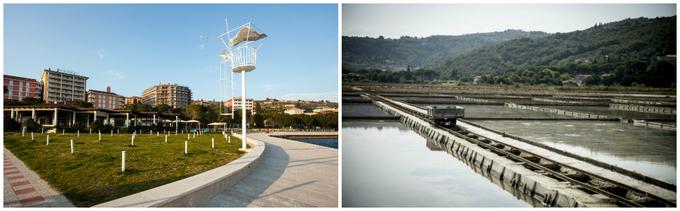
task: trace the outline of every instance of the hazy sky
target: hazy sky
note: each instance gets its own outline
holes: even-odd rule
[[[416,36],[420,37],[434,35],[457,35],[481,32],[503,31],[507,29],[519,29],[528,31],[561,32],[567,32],[585,29],[592,26],[596,23],[605,23],[629,18],[671,16],[676,14],[675,4],[441,4],[437,5],[427,4],[343,4],[342,33],[347,36],[365,36],[376,37],[381,35],[390,38],[397,38],[403,35]]]
[[[299,4],[279,5],[258,4],[254,5],[175,4],[134,4],[122,5],[100,4],[79,5],[67,4],[52,5],[30,4],[4,4],[4,74],[40,79],[43,68],[58,68],[77,72],[88,76],[87,89],[105,90],[105,86],[111,86],[113,92],[126,96],[140,96],[144,89],[159,83],[177,83],[190,87],[193,93],[193,99],[218,99],[218,81],[219,53],[224,46],[217,40],[200,40],[200,35],[217,35],[225,31],[224,18],[229,18],[231,28],[251,21],[268,35],[258,54],[257,69],[247,74],[247,97],[257,99],[276,98],[337,101],[338,79],[338,12],[336,4],[314,5]],[[235,74],[235,95],[240,97],[240,74]]]

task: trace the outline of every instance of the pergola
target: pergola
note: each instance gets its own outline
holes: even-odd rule
[[[226,125],[228,125],[224,122],[213,122],[211,123],[208,124],[209,129],[210,127],[214,127],[215,128],[214,131],[218,131],[219,128],[226,128]]]
[[[188,132],[187,126],[188,127],[189,124],[197,124],[197,125],[199,129],[201,128],[200,123],[200,121],[196,120],[181,120],[177,119],[173,121],[172,122],[176,124],[183,123],[185,124],[185,128]]]

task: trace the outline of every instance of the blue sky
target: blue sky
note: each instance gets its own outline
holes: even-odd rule
[[[87,89],[105,90],[105,86],[111,86],[113,92],[126,96],[140,96],[143,89],[159,83],[177,83],[190,87],[193,93],[193,99],[219,99],[218,82],[219,53],[224,46],[217,40],[202,40],[199,35],[217,35],[224,32],[224,17],[228,18],[231,28],[250,21],[267,34],[259,53],[257,69],[247,74],[247,98],[262,99],[266,98],[318,100],[329,100],[337,102],[338,80],[338,17],[336,4],[315,5],[295,4],[282,5],[194,4],[158,5],[148,4],[113,5],[106,4],[74,5],[65,4],[47,5],[23,4],[4,4],[4,74],[14,75],[39,79],[44,68],[57,68],[77,72],[88,76]],[[235,74],[235,95],[240,97],[240,74]]]
[[[343,4],[343,19],[342,34],[349,36],[361,36],[397,38],[404,35],[422,37],[434,35],[456,35],[485,32],[503,31],[509,29],[519,29],[527,31],[542,31],[550,33],[582,30],[593,26],[597,23],[606,23],[621,20],[628,18],[670,16],[676,15],[676,4],[670,4],[435,4]]]

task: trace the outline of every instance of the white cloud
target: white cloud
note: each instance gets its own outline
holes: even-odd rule
[[[103,60],[106,56],[106,51],[104,49],[100,49],[97,51],[97,55],[100,60]]]
[[[109,70],[105,73],[113,79],[116,80],[121,80],[125,79],[125,78],[124,74],[118,71],[114,70]]]
[[[200,44],[199,47],[199,49],[203,50],[204,48],[205,50],[205,45],[204,44]]]
[[[325,100],[337,102],[338,96],[338,95],[337,91],[327,91],[329,92],[309,93],[291,93],[281,96],[281,99],[292,100],[305,100],[312,101]]]

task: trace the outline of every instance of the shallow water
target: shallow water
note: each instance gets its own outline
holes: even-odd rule
[[[476,172],[461,161],[443,151],[439,151],[429,146],[424,138],[397,121],[348,121],[343,121],[343,168],[342,172],[343,198],[343,207],[374,207],[378,206],[399,207],[527,207],[530,206]]]
[[[468,118],[565,118],[565,116],[552,113],[544,112],[540,112],[522,109],[511,108],[500,105],[474,105],[465,104],[461,105],[457,105],[465,108],[465,117]],[[452,105],[450,104],[436,104],[439,105]]]
[[[588,157],[643,174],[669,183],[676,184],[676,132],[635,126],[618,122],[604,121],[473,121],[484,126],[535,141],[582,156]]]
[[[326,147],[338,149],[338,139],[302,139],[298,140],[292,139],[291,140],[312,144],[313,144]]]
[[[631,111],[625,111],[609,109],[609,107],[595,106],[543,106],[547,107],[565,110],[569,111],[584,112],[609,116],[612,117],[617,117],[627,119],[660,119],[672,121],[676,119],[676,115],[667,115],[663,114],[647,113]]]
[[[373,104],[369,103],[343,103],[342,108],[342,113],[343,117],[348,116],[374,116],[378,117],[383,116],[389,116],[389,115],[378,109],[378,107]]]

